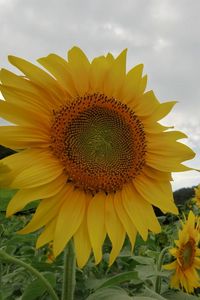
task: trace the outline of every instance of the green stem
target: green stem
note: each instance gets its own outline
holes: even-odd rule
[[[63,279],[62,296],[62,300],[72,300],[74,299],[74,295],[76,280],[75,273],[76,275],[76,265],[75,252],[73,242],[74,241],[70,240],[65,250],[64,257],[64,272]]]
[[[4,260],[21,266],[28,270],[31,273],[35,276],[42,282],[46,289],[49,293],[50,294],[52,299],[55,300],[59,300],[59,299],[54,290],[50,284],[43,275],[30,265],[22,261],[15,257],[13,257],[8,254],[2,250],[0,250],[0,258]]]
[[[163,263],[164,257],[166,253],[171,247],[169,246],[165,247],[160,253],[159,258],[158,256],[157,268],[157,272],[161,272],[162,267]],[[160,294],[161,290],[161,276],[158,274],[156,278],[155,285],[155,292],[159,294]]]

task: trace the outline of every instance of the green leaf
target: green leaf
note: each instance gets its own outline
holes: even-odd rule
[[[154,259],[150,257],[138,256],[132,256],[131,258],[138,263],[144,265],[153,265],[154,263]]]
[[[138,273],[138,277],[142,280],[147,280],[145,279],[149,278],[153,276],[156,276],[157,270],[155,270],[155,265],[137,265],[135,269]]]
[[[145,285],[145,289],[142,294],[144,297],[150,297],[151,299],[158,300],[166,300],[166,298],[165,298],[159,294],[155,292],[155,291],[151,289],[146,286]],[[176,298],[172,299],[174,300]]]
[[[173,291],[168,291],[162,295],[166,298],[164,299],[175,300],[173,299],[180,300],[199,300],[199,297],[188,294],[181,291],[176,292],[172,290]]]
[[[143,296],[145,297],[141,296],[136,296],[131,299],[136,300],[154,300],[157,298],[149,297]]]
[[[111,277],[106,279],[100,280],[98,283],[96,280],[96,286],[92,288],[98,289],[108,287],[115,285],[117,285],[124,282],[129,281],[136,279],[139,279],[136,271],[128,271],[130,272],[125,272]]]
[[[146,297],[148,298],[149,296],[149,299],[160,300],[166,300],[166,298],[165,298],[159,294],[158,294],[153,290],[149,289],[146,285],[145,288],[142,294],[142,297]],[[139,295],[138,297],[140,297]]]
[[[37,298],[42,296],[46,290],[45,286],[44,285],[39,279],[36,279],[30,283],[26,288],[23,295],[21,300],[33,300],[37,299]],[[47,273],[43,274],[45,278],[49,281],[53,288],[54,286],[55,288],[56,282],[55,276],[54,274],[49,272],[50,273]]]
[[[123,289],[116,287],[112,287],[114,288],[106,288],[97,290],[96,292],[89,296],[86,300],[129,300],[133,299],[132,297],[128,296],[128,294]]]

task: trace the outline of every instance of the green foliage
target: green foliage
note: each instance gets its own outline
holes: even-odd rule
[[[44,286],[39,279],[35,279],[26,287],[22,296],[21,300],[28,300],[26,299],[33,300],[38,299],[38,297],[42,297],[46,291],[45,287]],[[56,280],[55,275],[51,272],[46,272],[42,274],[49,282],[52,286],[53,287],[55,288],[56,284]]]
[[[6,189],[0,189],[0,212],[5,212],[8,204],[10,200],[14,195],[17,191],[16,190]],[[35,211],[35,207],[36,208],[38,204],[38,200],[36,199],[37,200],[30,203],[23,209],[17,214],[21,215],[30,214],[30,213]]]
[[[15,191],[14,190],[6,189],[0,189],[0,212],[5,211],[8,204],[8,203],[12,197],[15,193]]]

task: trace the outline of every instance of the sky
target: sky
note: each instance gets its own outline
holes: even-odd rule
[[[160,102],[177,99],[178,103],[171,114],[163,120],[163,124],[172,125],[178,130],[184,131],[190,137],[182,142],[189,144],[196,153],[196,158],[186,164],[189,166],[200,169],[200,86],[199,82],[200,74],[200,20],[199,16],[200,6],[199,0],[115,0],[0,0],[0,67],[15,70],[7,61],[7,54],[19,56],[34,62],[39,58],[53,52],[65,57],[68,50],[75,45],[81,47],[90,58],[111,52],[117,56],[123,49],[128,48],[128,58],[127,65],[129,69],[139,63],[144,63],[144,72],[148,74],[148,83],[147,90],[153,89]],[[173,174],[174,181],[173,186],[174,190],[184,187],[190,187],[200,183],[200,173],[195,171],[186,172]],[[4,124],[1,119],[0,124]]]

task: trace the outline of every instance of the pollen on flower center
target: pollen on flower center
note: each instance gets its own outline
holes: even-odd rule
[[[62,162],[70,181],[78,188],[95,193],[99,191],[112,192],[121,189],[125,183],[129,182],[137,176],[141,171],[145,163],[146,144],[145,135],[142,123],[134,113],[125,105],[113,98],[109,98],[103,94],[90,94],[82,97],[78,97],[74,99],[54,112],[51,131],[51,148],[54,153]]]
[[[186,269],[192,265],[194,260],[195,254],[195,241],[192,239],[191,239],[185,244],[184,244],[180,250],[179,260],[180,260],[182,268],[185,269]]]

